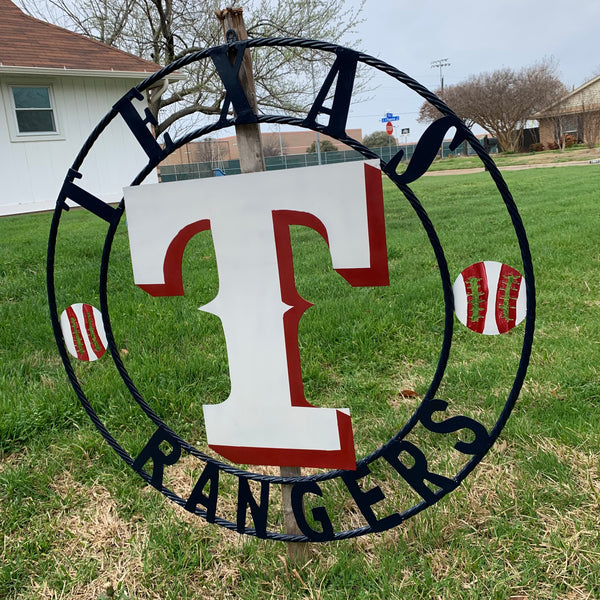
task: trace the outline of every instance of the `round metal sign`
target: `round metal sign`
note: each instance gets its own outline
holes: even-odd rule
[[[75,160],[57,200],[49,240],[47,281],[51,318],[61,356],[75,392],[97,429],[119,456],[145,480],[183,509],[228,529],[268,539],[294,542],[338,540],[389,529],[429,507],[457,487],[490,450],[508,419],[524,380],[533,338],[535,303],[533,270],[525,231],[512,197],[498,169],[472,133],[441,100],[403,72],[371,56],[332,44],[313,40],[264,38],[232,43],[191,54],[149,77],[124,96],[97,126]],[[360,345],[360,335],[395,335],[394,356],[377,358],[397,381],[391,382],[385,412],[377,403],[378,393],[371,394],[367,374],[355,389],[360,401],[339,389],[335,405],[347,402],[352,411],[352,429],[341,408],[336,415],[359,454],[343,467],[325,471],[330,460],[308,456],[311,474],[293,478],[276,475],[269,469],[240,469],[235,452],[203,438],[202,405],[224,401],[209,397],[220,372],[207,369],[228,359],[217,347],[203,345],[203,329],[193,337],[208,359],[203,366],[168,358],[186,355],[184,332],[197,326],[190,318],[199,314],[179,298],[155,298],[183,294],[166,272],[164,282],[133,285],[127,245],[135,262],[135,235],[155,236],[157,245],[168,223],[157,216],[153,234],[137,230],[132,207],[126,211],[127,195],[144,195],[144,179],[169,155],[187,143],[220,130],[244,123],[285,124],[323,133],[337,139],[379,167],[396,188],[386,203],[402,203],[410,212],[385,227],[416,225],[429,255],[417,272],[402,272],[402,264],[416,248],[389,247],[383,257],[391,289],[370,298],[371,305],[382,304],[390,318],[378,333],[352,333],[372,311],[339,311],[341,326],[350,332],[349,348]],[[421,203],[414,188],[432,163],[449,131],[453,131],[452,152],[467,142],[484,164],[496,202],[490,230],[510,229],[505,248],[479,249],[487,233],[473,231],[472,248],[453,246],[452,218],[438,219],[433,192]],[[384,158],[345,133],[357,67],[381,71],[436,107],[442,116],[429,127],[406,162],[403,152]],[[237,79],[244,51],[260,52],[282,47],[329,57],[330,68],[306,116],[254,113]],[[174,71],[199,60],[211,63],[222,83],[224,100],[217,120],[178,139],[158,144],[150,131],[151,116],[140,114],[144,92]],[[126,199],[112,207],[86,188],[81,166],[112,122],[119,123],[138,142],[148,162],[124,184]],[[194,260],[211,267],[221,297],[226,280],[222,254],[214,261],[211,252],[220,251],[216,225],[221,213],[214,212],[176,227],[164,253],[179,272],[188,270],[186,247],[197,233],[212,230],[214,249],[194,254]],[[510,374],[483,398],[457,398],[452,387],[470,372],[461,349],[475,343],[485,365],[507,362]],[[273,209],[272,225],[289,237],[289,225],[298,223],[317,230],[333,247],[336,243],[327,223],[305,212],[300,217],[283,204]],[[412,323],[439,341],[439,351],[429,366],[430,355],[419,357],[419,339],[393,324],[406,314]],[[292,507],[301,535],[283,534],[283,518],[273,488],[290,485]],[[283,304],[299,303],[292,269],[279,282]],[[202,309],[221,317],[228,339],[239,331],[222,305],[211,303]],[[179,339],[162,339],[159,325],[167,311],[183,333]],[[366,252],[385,246],[383,222],[373,225],[367,216],[370,239]],[[99,284],[79,275],[77,262],[97,259]],[[377,194],[382,181],[379,170],[367,161],[363,174]],[[419,382],[424,391],[418,397],[409,370],[416,367],[429,374],[429,383]],[[456,222],[468,223],[473,210],[491,211],[490,201],[452,216]],[[91,229],[79,229],[82,211],[65,214],[74,203],[91,214]],[[435,282],[439,298],[427,305],[421,298],[426,287]],[[284,458],[262,464],[284,464],[287,459],[300,461],[293,441]],[[347,281],[365,276],[337,266],[332,265]],[[248,372],[261,368],[261,356],[253,356]],[[174,198],[183,188],[160,183]],[[197,289],[193,293],[209,298],[217,289]],[[258,411],[257,422],[271,419],[270,411]],[[154,294],[156,286],[174,285],[165,294]],[[391,220],[387,207],[380,203],[380,215]],[[119,303],[119,298],[136,293],[134,301]],[[411,283],[400,290],[394,286],[398,279]],[[231,378],[239,366],[230,356]],[[219,199],[226,208],[233,200],[226,196]],[[294,316],[297,324],[308,303]],[[455,298],[459,324],[455,332]],[[112,359],[101,356],[107,346]],[[257,464],[262,454],[254,447]]]

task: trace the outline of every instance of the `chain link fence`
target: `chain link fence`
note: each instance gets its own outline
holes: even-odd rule
[[[160,181],[167,182],[203,178],[224,175],[233,175],[241,173],[240,160],[232,160],[228,161],[180,164],[159,167]],[[266,171],[314,166],[319,164],[317,152],[300,154],[265,157]],[[321,164],[328,164],[364,160],[363,156],[359,152],[352,150],[340,151],[321,152]],[[380,156],[382,160],[387,161],[401,150],[405,152],[403,160],[408,161],[412,158],[417,144],[408,144],[403,146],[391,145],[372,149]],[[462,145],[453,152],[449,148],[451,141],[444,141],[442,149],[442,157],[464,155],[466,146],[466,154],[470,156],[476,154],[469,144]],[[493,147],[490,152],[497,152],[497,148]]]

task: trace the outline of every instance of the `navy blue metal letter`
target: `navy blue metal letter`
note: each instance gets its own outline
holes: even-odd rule
[[[404,154],[404,150],[400,150],[385,166],[384,171],[397,182],[403,184],[409,184],[423,175],[435,159],[447,132],[451,127],[456,127],[457,131],[450,145],[451,150],[456,149],[466,138],[466,126],[456,116],[448,115],[437,120],[428,127],[419,140],[412,157],[404,173],[397,175],[396,170]]]
[[[456,488],[458,484],[454,481],[444,476],[432,473],[428,469],[427,459],[424,454],[415,445],[410,442],[403,440],[386,449],[382,455],[385,459],[427,503],[434,503],[437,499],[434,492],[425,484],[426,480],[448,492]],[[414,460],[414,465],[408,468],[398,457],[403,451],[408,453]]]
[[[82,179],[82,174],[70,168],[61,190],[59,198],[71,199],[84,208],[111,224],[117,222],[121,214],[120,212],[90,193],[83,189],[73,183],[73,179]],[[62,206],[65,210],[69,210],[68,205],[63,201]]]
[[[383,492],[379,486],[373,487],[367,491],[363,491],[358,484],[357,480],[367,476],[370,472],[368,465],[363,465],[355,471],[346,471],[341,476],[358,507],[373,531],[383,531],[396,526],[401,523],[403,519],[400,514],[395,513],[381,519],[376,516],[371,507],[373,505],[385,499]]]
[[[188,511],[194,513],[198,504],[203,505],[206,509],[206,520],[211,523],[215,520],[218,495],[219,469],[215,464],[209,462],[197,482],[184,507]],[[205,486],[210,481],[210,489],[208,495],[203,493]]]
[[[260,497],[260,504],[256,502],[250,489],[249,481],[244,478],[239,478],[237,514],[237,525],[236,530],[240,533],[245,533],[246,529],[246,510],[249,505],[251,514],[255,526],[256,536],[260,538],[266,538],[269,495],[269,482],[261,482]]]
[[[229,57],[230,47],[225,45],[213,48],[210,54],[212,60],[226,90],[226,95],[224,100],[220,117],[221,122],[226,121],[230,105],[233,104],[237,124],[257,123],[257,118],[253,111],[249,101],[239,80],[239,75],[246,47],[246,42],[237,42],[235,46],[237,52],[233,64],[231,62]]]
[[[151,459],[153,463],[153,468],[151,480],[151,484],[158,489],[162,489],[162,484],[165,465],[174,465],[179,459],[181,455],[181,446],[173,436],[160,427],[155,433],[131,466],[135,471],[140,472],[146,463]],[[171,446],[172,450],[169,454],[165,454],[160,448],[161,443],[166,442]]]
[[[157,125],[157,121],[147,107],[145,110],[146,119],[142,119],[132,102],[134,98],[138,100],[144,100],[143,95],[135,87],[131,91],[112,107],[119,112],[143,149],[151,161],[155,162],[159,162],[172,151],[173,143],[171,139],[167,133],[164,134],[165,147],[164,151],[156,140],[147,126],[148,124]]]
[[[490,445],[489,434],[482,424],[468,417],[462,416],[456,416],[440,422],[435,422],[430,418],[434,412],[445,411],[449,403],[439,399],[434,399],[426,403],[423,408],[420,417],[421,423],[431,432],[444,434],[456,432],[465,429],[471,430],[475,436],[474,440],[470,442],[459,441],[454,445],[455,449],[465,454],[469,454],[473,455],[485,452],[489,449]]]
[[[321,506],[311,510],[314,520],[321,523],[322,531],[316,530],[310,527],[306,519],[303,508],[303,498],[305,494],[311,493],[321,497],[323,496],[322,490],[316,482],[311,481],[294,484],[291,491],[291,500],[292,508],[296,522],[301,531],[312,541],[327,541],[333,539],[334,535],[332,523],[325,508]]]
[[[324,129],[324,133],[336,137],[344,137],[351,100],[358,59],[358,53],[347,49],[339,49],[336,59],[324,82],[318,95],[306,118],[301,126],[312,128],[317,125],[317,117],[321,112],[330,116],[329,123]],[[331,109],[323,105],[337,76],[337,82]]]

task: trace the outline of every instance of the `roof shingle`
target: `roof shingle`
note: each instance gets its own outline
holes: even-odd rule
[[[0,67],[50,68],[55,69],[129,72],[136,73],[152,73],[162,68],[156,64],[84,36],[34,18],[25,14],[9,0],[0,0]]]

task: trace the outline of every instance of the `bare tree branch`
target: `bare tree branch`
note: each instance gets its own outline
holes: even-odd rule
[[[155,62],[160,65],[165,65],[197,51],[223,43],[221,28],[213,13],[221,7],[219,0],[84,0],[18,0],[30,12],[88,36]],[[236,4],[243,8],[247,31],[253,36],[288,36],[314,38],[357,46],[355,29],[361,18],[364,2],[350,4],[343,0],[239,0]],[[254,76],[257,96],[265,108],[289,110],[295,112],[305,110],[315,100],[311,72],[315,71],[315,80],[320,82],[331,67],[331,57],[317,51],[308,52],[293,48],[265,48],[253,52]],[[188,80],[172,83],[159,104],[155,94],[152,110],[158,115],[159,125],[156,131],[160,133],[178,119],[195,114],[216,115],[223,100],[223,87],[210,59],[194,63],[183,68]],[[355,97],[363,91],[365,79],[359,71],[355,88]]]
[[[547,106],[564,94],[566,90],[555,74],[557,65],[551,59],[545,59],[533,65],[517,71],[509,68],[505,68],[471,77],[459,84],[445,87],[443,99],[469,127],[476,123],[496,137],[502,149],[506,151],[515,151],[518,147],[526,122],[532,118],[535,113]],[[439,117],[438,111],[426,102],[420,109],[419,122],[430,122]]]

